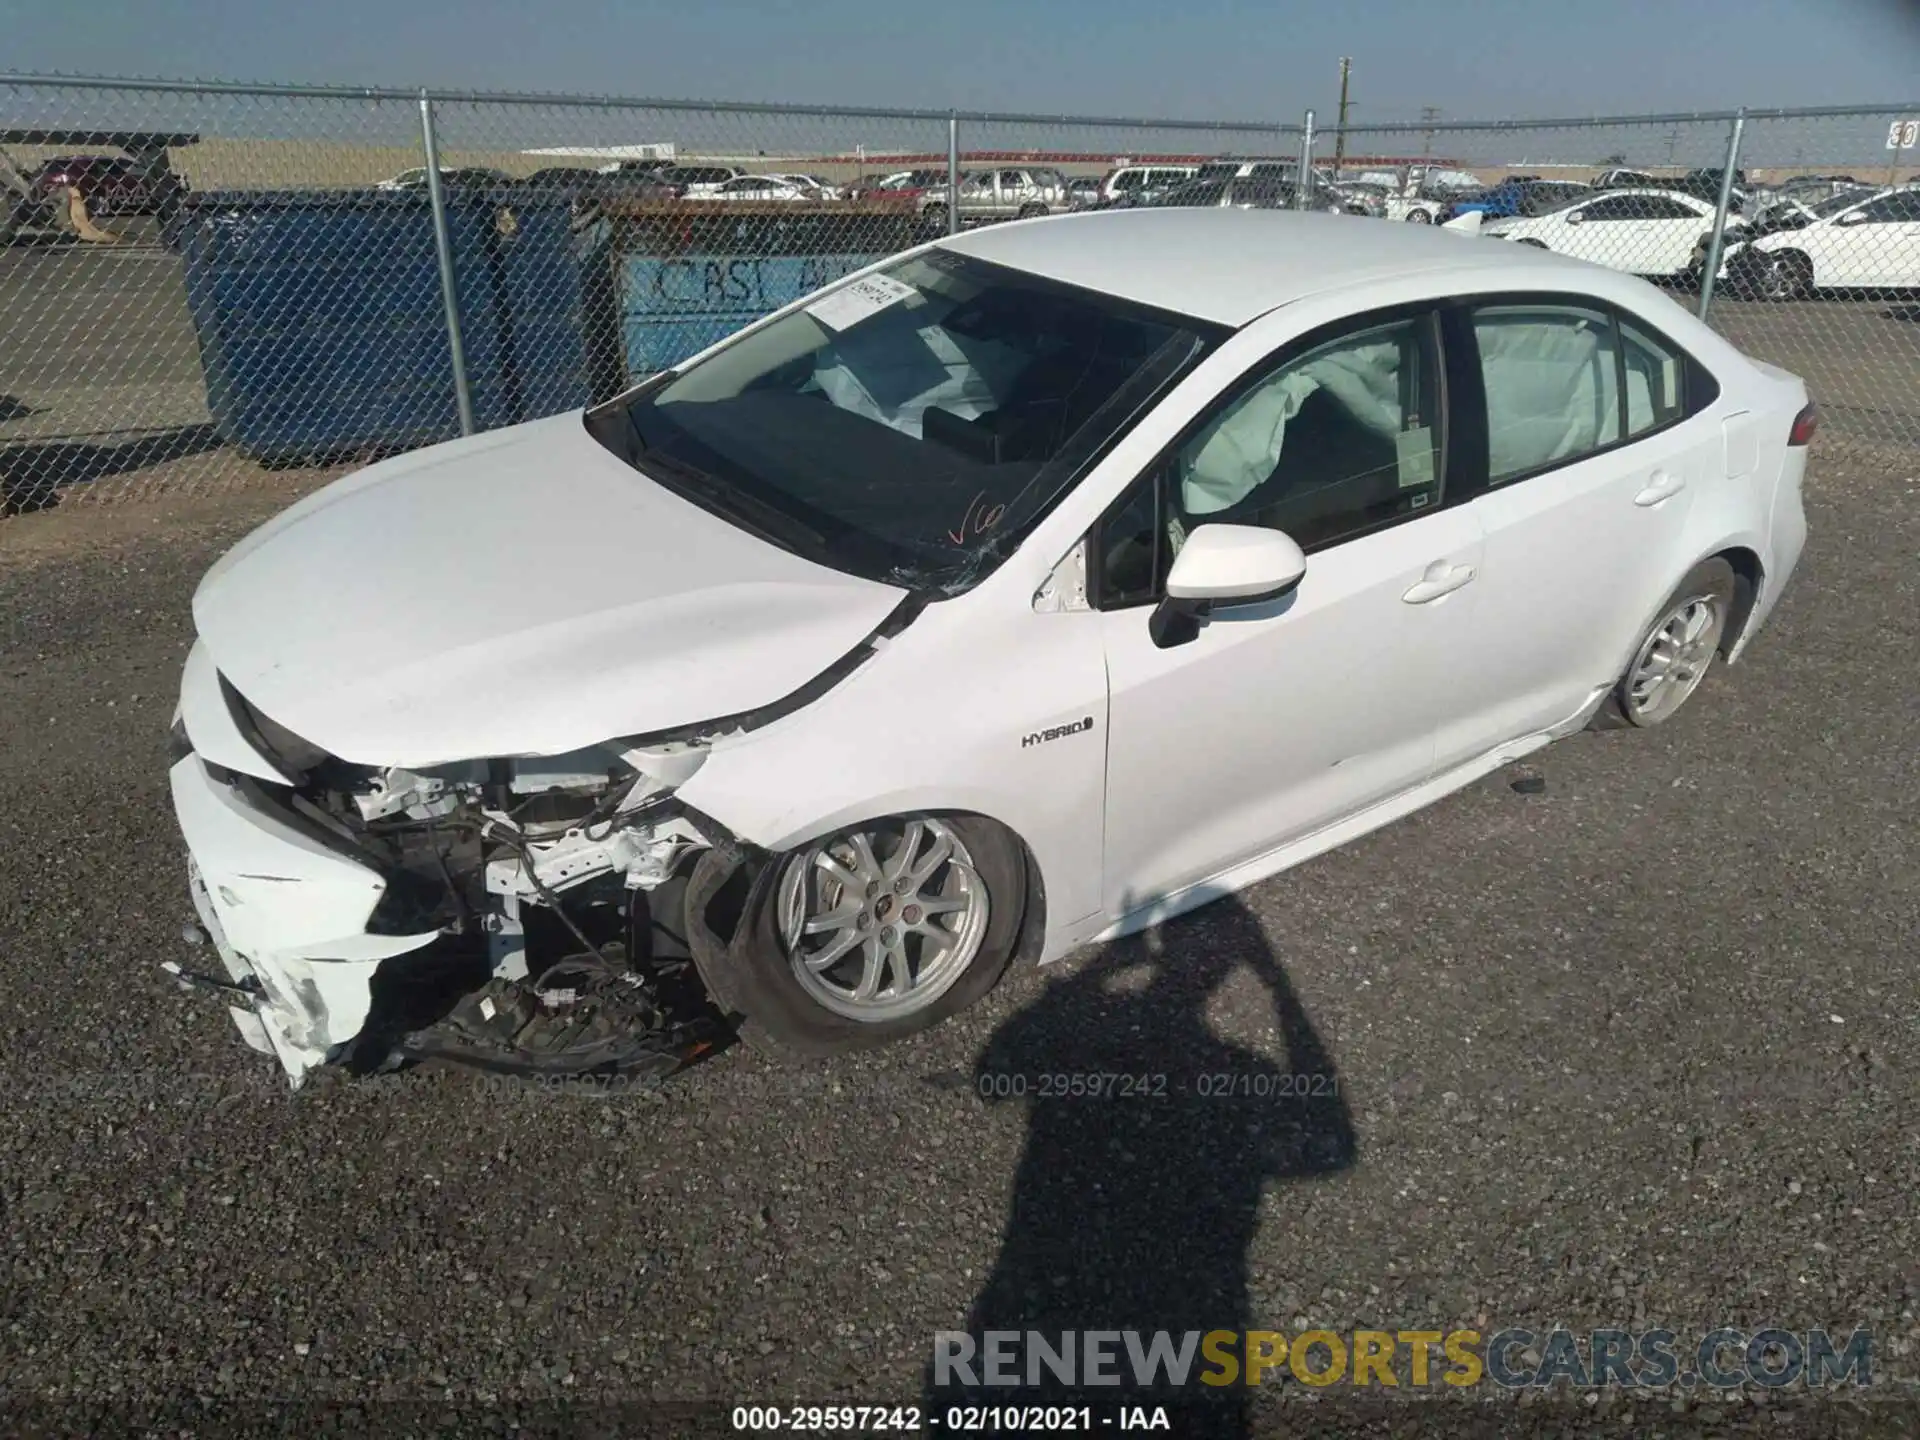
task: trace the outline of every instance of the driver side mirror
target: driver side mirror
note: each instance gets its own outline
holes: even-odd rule
[[[1855,210],[1847,213],[1839,217],[1834,223],[1838,226],[1851,226],[1866,223],[1869,217],[1864,210]]]
[[[1571,224],[1576,224],[1583,223],[1585,219],[1584,211],[1576,209],[1567,214],[1564,218],[1566,223]]]
[[[1281,599],[1297,588],[1306,574],[1306,558],[1297,543],[1280,531],[1261,527],[1227,524],[1210,524],[1197,527],[1187,538],[1168,573],[1165,596],[1149,619],[1149,635],[1160,649],[1186,643],[1198,636],[1200,621],[1218,608],[1261,604]]]

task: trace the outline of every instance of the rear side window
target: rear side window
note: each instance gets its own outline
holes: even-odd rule
[[[1629,321],[1620,322],[1628,433],[1630,437],[1642,435],[1683,418],[1688,413],[1687,368],[1685,357]]]
[[[1474,306],[1469,315],[1485,398],[1488,462],[1486,483],[1496,486],[1652,434],[1701,411],[1718,399],[1719,386],[1703,365],[1670,340],[1638,320],[1598,303],[1518,297]]]
[[[1601,309],[1564,305],[1489,306],[1475,311],[1473,321],[1487,402],[1489,481],[1496,485],[1554,464],[1563,463],[1618,442],[1621,435],[1617,341],[1611,316]]]

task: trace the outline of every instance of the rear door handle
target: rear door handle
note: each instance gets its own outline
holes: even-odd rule
[[[1473,579],[1476,572],[1472,566],[1463,564],[1455,565],[1445,561],[1437,561],[1428,567],[1422,579],[1403,594],[1403,601],[1413,604],[1426,604],[1461,588]]]
[[[1683,477],[1664,471],[1655,471],[1646,486],[1635,495],[1634,502],[1639,507],[1654,507],[1685,489],[1686,481]]]

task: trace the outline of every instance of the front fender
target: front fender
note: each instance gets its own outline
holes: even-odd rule
[[[791,716],[716,745],[705,763],[677,792],[684,803],[757,847],[780,853],[855,822],[914,812],[969,812],[1005,825],[1026,845],[1048,895],[1049,957],[1099,916],[1107,723],[1106,672],[1094,615],[1021,613],[984,635],[952,606],[936,606],[850,679]]]

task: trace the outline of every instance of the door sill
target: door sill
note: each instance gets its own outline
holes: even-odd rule
[[[1405,790],[1303,836],[1131,910],[1088,942],[1101,943],[1134,934],[1218,899],[1222,899],[1368,833],[1432,803],[1486,775],[1548,745],[1567,730],[1560,725],[1503,744]]]

